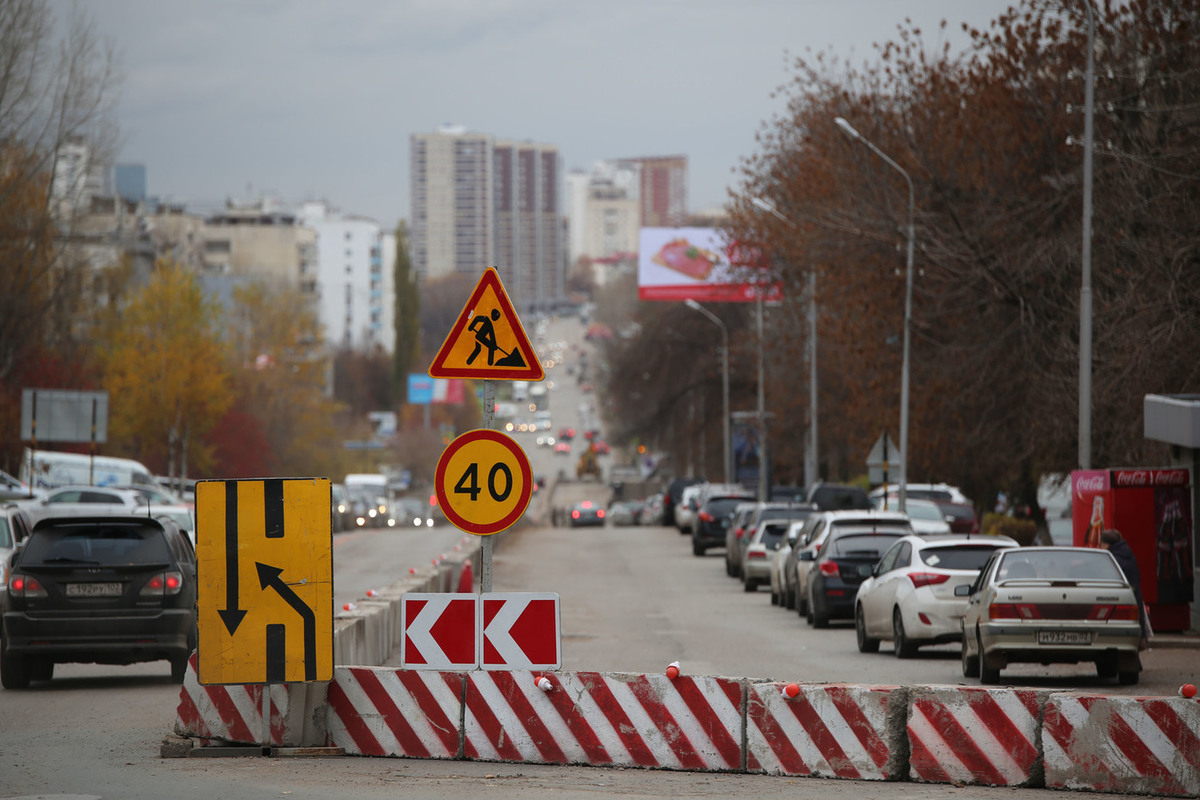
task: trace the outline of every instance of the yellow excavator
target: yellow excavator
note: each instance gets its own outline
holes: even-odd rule
[[[593,476],[597,480],[601,480],[601,471],[598,463],[596,450],[594,444],[589,441],[588,445],[578,460],[576,467],[576,479],[582,480],[589,476]]]

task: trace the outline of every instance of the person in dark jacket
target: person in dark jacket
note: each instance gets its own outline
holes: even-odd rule
[[[1105,529],[1100,535],[1101,546],[1108,550],[1113,556],[1132,587],[1138,607],[1142,634],[1140,649],[1145,649],[1148,645],[1150,627],[1143,600],[1140,585],[1140,573],[1136,558],[1131,548],[1120,532],[1114,529]]]

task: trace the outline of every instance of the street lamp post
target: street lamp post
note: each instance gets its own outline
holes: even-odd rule
[[[732,473],[730,457],[730,424],[729,391],[728,340],[728,331],[725,323],[703,306],[689,297],[684,303],[690,308],[702,314],[712,322],[720,327],[722,334],[722,371],[723,379],[722,383],[723,417],[722,421],[724,482],[729,485],[732,481]]]
[[[914,228],[914,188],[910,174],[871,142],[863,137],[843,117],[837,117],[834,122],[847,135],[865,145],[903,176],[908,186],[908,207],[906,281],[903,338],[900,427],[900,449],[898,507],[902,513],[906,511],[909,409],[910,353],[913,272]]]
[[[811,488],[819,478],[818,439],[819,428],[818,423],[817,335],[816,282],[815,267],[810,269],[808,278],[809,300],[809,389],[810,415],[809,440],[805,458],[805,473],[806,489]],[[780,212],[771,202],[760,197],[750,197],[752,204],[758,208],[771,214],[793,228],[797,227],[794,222]]]
[[[1091,469],[1091,402],[1092,380],[1092,284],[1091,277],[1092,214],[1094,121],[1094,37],[1095,19],[1091,0],[1085,0],[1088,23],[1085,98],[1085,123],[1083,177],[1082,260],[1080,306],[1079,397],[1078,456],[1080,470]]]

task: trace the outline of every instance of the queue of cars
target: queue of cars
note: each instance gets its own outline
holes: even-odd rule
[[[888,641],[896,658],[914,658],[923,646],[959,642],[963,675],[991,685],[1000,682],[1000,671],[1014,663],[1095,663],[1098,676],[1134,685],[1139,679],[1141,630],[1133,590],[1116,561],[1106,550],[1074,547],[1023,547],[1007,536],[981,535],[973,506],[956,488],[941,483],[908,486],[905,514],[897,511],[898,499],[892,492],[867,493],[829,485],[815,486],[808,496],[817,502],[763,503],[739,488],[698,481],[680,487],[671,524],[692,536],[694,554],[701,557],[709,547],[723,547],[726,573],[740,580],[747,593],[769,584],[772,604],[795,611],[816,629],[837,621],[854,622],[859,652],[876,653]]]

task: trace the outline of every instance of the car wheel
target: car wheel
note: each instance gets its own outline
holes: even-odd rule
[[[970,656],[968,650],[967,637],[964,636],[961,645],[961,664],[963,676],[967,678],[979,678],[979,655]]]
[[[29,668],[31,681],[48,681],[52,680],[56,662],[44,657],[29,659]]]
[[[1119,684],[1127,686],[1136,685],[1139,681],[1139,673],[1136,669],[1129,671],[1120,671],[1117,676]]]
[[[790,610],[795,608],[796,602],[795,592],[791,589],[785,589],[783,595],[783,605],[785,608]]]
[[[1109,679],[1118,677],[1118,664],[1115,656],[1104,656],[1096,661],[1097,674],[1101,678]]]
[[[807,599],[797,590],[795,593],[795,600],[794,607],[800,617],[808,618],[808,606]]]
[[[982,684],[994,685],[1000,683],[1000,670],[989,665],[988,659],[982,646],[981,639],[977,637],[977,647],[979,655],[979,676]]]
[[[772,605],[777,606],[781,604],[781,600],[779,592],[772,585],[770,596],[770,600]]]
[[[702,544],[694,540],[692,548],[694,555],[698,557],[705,555],[706,549]]]
[[[894,652],[897,658],[905,659],[914,657],[917,652],[917,645],[907,636],[900,610],[897,607],[893,612],[893,638]]]
[[[856,607],[855,621],[856,635],[858,650],[863,653],[873,653],[878,652],[880,645],[879,639],[868,636],[865,625],[865,620],[861,605]]]
[[[758,581],[750,578],[746,578],[743,582],[744,591],[748,593],[757,591]]]
[[[5,689],[23,689],[28,687],[31,679],[30,665],[25,657],[9,654],[3,646],[4,642],[0,641],[0,685]]]

